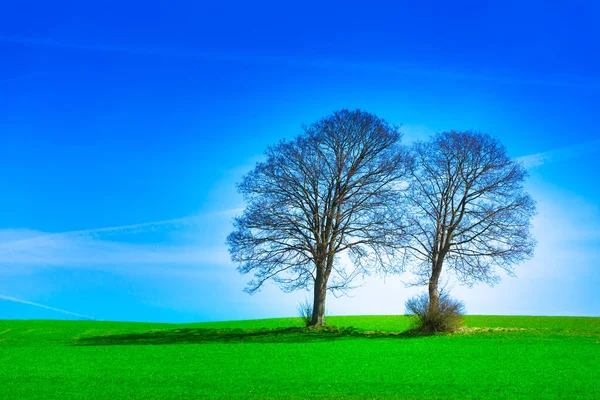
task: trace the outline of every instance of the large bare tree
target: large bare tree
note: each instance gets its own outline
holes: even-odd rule
[[[260,289],[267,280],[274,280],[285,292],[305,288],[314,290],[312,326],[323,325],[327,290],[339,294],[349,290],[352,279],[373,269],[390,270],[399,266],[398,258],[401,254],[400,201],[403,188],[401,181],[408,171],[406,154],[400,146],[401,135],[398,128],[390,125],[384,120],[366,112],[342,110],[303,128],[303,133],[291,141],[283,141],[265,150],[266,161],[258,163],[254,169],[244,177],[238,188],[247,204],[243,214],[235,220],[235,230],[227,238],[232,261],[239,263],[238,272],[255,274],[245,291],[253,293]],[[349,256],[346,263],[339,261],[343,252]]]
[[[408,202],[407,211],[409,222],[407,253],[418,278],[414,285],[428,285],[430,313],[439,309],[439,296],[438,285],[443,268],[454,272],[460,282],[470,285],[476,282],[494,283],[498,281],[497,267],[512,274],[514,265],[532,256],[535,242],[530,233],[531,218],[535,215],[535,203],[522,187],[527,173],[520,164],[509,157],[503,145],[488,135],[476,132],[458,132],[452,131],[439,134],[427,142],[418,142],[411,148],[415,162],[407,195]]]

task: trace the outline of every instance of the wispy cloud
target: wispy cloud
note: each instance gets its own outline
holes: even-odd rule
[[[586,155],[593,154],[600,151],[600,139],[588,142],[579,144],[549,151],[524,156],[517,158],[526,168],[531,168],[543,165],[548,162],[562,161],[579,157]]]
[[[11,83],[9,82],[17,81],[29,78],[35,75],[34,73],[26,73],[28,74],[23,74],[11,77],[5,78],[0,78],[0,84]]]
[[[170,57],[208,61],[241,62],[247,63],[277,65],[306,66],[322,68],[361,70],[377,72],[439,77],[444,79],[489,81],[510,84],[579,88],[588,89],[600,89],[600,80],[596,77],[568,76],[549,76],[533,77],[513,76],[497,71],[492,71],[485,73],[470,71],[465,72],[438,68],[433,68],[413,63],[387,63],[374,61],[366,62],[357,62],[340,59],[328,59],[317,57],[296,57],[285,55],[263,54],[239,50],[217,51],[210,51],[201,49],[175,48],[138,47],[73,41],[48,38],[13,36],[0,36],[0,43],[50,47],[60,49],[108,52],[132,55]]]
[[[240,208],[235,208],[211,213],[200,216],[191,216],[173,219],[134,224],[89,229],[69,231],[54,233],[40,233],[36,235],[13,241],[5,241],[2,243],[2,235],[0,235],[0,249],[8,247],[12,247],[55,237],[74,236],[92,236],[104,234],[123,233],[136,233],[167,227],[175,228],[193,225],[197,223],[203,218],[207,216],[232,216],[244,210]]]
[[[49,310],[85,319],[96,319],[92,317],[65,310],[45,305],[13,297],[10,296],[0,295],[0,300],[4,300],[24,304],[34,306],[39,308],[43,308]]]
[[[195,230],[214,222],[215,217],[220,220],[238,213],[238,208],[198,216],[127,225],[53,233],[23,230],[0,230],[0,265],[4,268],[16,268],[26,266],[58,266],[84,268],[96,268],[125,271],[133,265],[172,265],[176,264],[189,266],[204,265],[214,266],[229,265],[229,257],[223,243],[218,245],[202,244],[200,236],[196,237]],[[161,240],[146,240],[153,235],[159,235]],[[181,236],[181,232],[190,234]],[[196,240],[185,240],[190,237]]]
[[[89,229],[52,233],[46,233],[42,232],[30,237],[2,243],[0,243],[0,250],[3,248],[16,248],[20,246],[26,246],[29,244],[37,243],[54,238],[59,238],[67,236],[92,236],[102,234],[108,234],[122,232],[134,233],[167,226],[182,226],[188,224],[192,224],[199,217],[185,217],[182,218],[127,225]]]

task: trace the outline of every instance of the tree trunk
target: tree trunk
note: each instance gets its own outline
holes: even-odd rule
[[[434,313],[439,310],[439,303],[438,282],[438,278],[434,278],[434,276],[432,276],[429,281],[429,312],[430,314]]]
[[[442,260],[434,262],[432,270],[432,274],[429,280],[429,289],[428,287],[429,295],[429,312],[430,314],[439,312],[439,295],[438,284],[442,269]]]
[[[317,271],[317,278],[315,282],[314,290],[313,311],[312,318],[309,326],[324,326],[325,324],[324,316],[325,312],[325,304],[327,287],[327,283],[323,272]]]

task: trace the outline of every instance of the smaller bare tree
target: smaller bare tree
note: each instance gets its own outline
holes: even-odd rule
[[[476,282],[495,283],[499,278],[496,271],[496,267],[512,274],[515,265],[532,256],[535,242],[530,233],[531,219],[535,213],[535,203],[522,187],[527,174],[520,164],[508,156],[504,147],[496,140],[488,135],[476,132],[451,132],[438,133],[431,141],[416,143],[412,148],[415,164],[407,197],[407,208],[409,225],[407,253],[418,278],[414,285],[428,285],[429,309],[433,314],[439,310],[439,298],[438,283],[444,267],[454,273],[460,282],[470,285]]]

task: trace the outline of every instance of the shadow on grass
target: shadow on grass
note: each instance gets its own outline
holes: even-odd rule
[[[400,332],[362,331],[351,327],[345,328],[328,327],[317,329],[290,327],[291,328],[257,329],[203,329],[199,328],[189,329],[159,330],[138,333],[114,334],[99,336],[78,338],[74,340],[74,345],[81,346],[139,345],[193,344],[198,343],[292,343],[319,342],[324,342],[352,338],[407,338],[423,336],[412,331]]]

